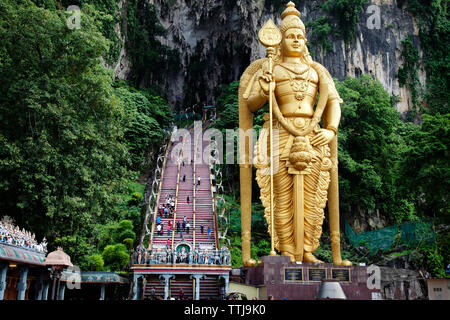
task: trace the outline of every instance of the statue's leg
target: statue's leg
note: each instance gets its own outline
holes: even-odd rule
[[[322,232],[322,226],[324,218],[324,209],[326,205],[327,198],[327,194],[330,178],[329,170],[331,165],[329,158],[327,157],[329,153],[327,148],[320,148],[314,147],[315,158],[311,165],[311,173],[305,176],[305,188],[304,192],[305,196],[305,221],[304,226],[305,230],[304,241],[304,254],[303,261],[308,262],[322,262],[312,254],[319,246]]]
[[[340,239],[339,214],[339,193],[338,174],[337,151],[337,136],[331,141],[330,146],[332,163],[332,167],[330,173],[331,182],[330,183],[329,192],[328,209],[329,215],[330,235],[332,251],[333,260],[333,264],[338,265],[349,266],[353,263],[347,260],[342,260],[341,254]]]
[[[291,261],[295,261],[294,254],[293,215],[292,201],[293,191],[293,181],[292,177],[288,172],[285,160],[280,160],[280,149],[284,147],[290,136],[288,132],[276,126],[277,132],[276,140],[274,139],[274,188],[274,230],[275,248],[284,256],[289,256]],[[271,229],[270,226],[271,221],[270,216],[270,173],[268,165],[254,164],[258,169],[256,173],[256,180],[261,190],[261,200],[265,208],[265,214],[269,228],[269,233]],[[268,137],[261,134],[258,140],[258,144],[259,148],[255,148],[256,159],[260,158],[265,159],[269,154]],[[263,128],[267,128],[268,125],[267,120]],[[263,150],[266,152],[264,157]]]
[[[241,167],[240,170],[241,192],[241,199],[243,199],[241,206],[241,227],[242,249],[242,257],[244,266],[251,267],[256,265],[256,261],[253,259],[251,259],[251,186],[252,168],[248,166],[249,167]]]
[[[289,256],[292,262],[295,262],[294,251],[295,249],[294,244],[293,205],[293,179],[292,175],[288,174],[288,169],[282,160],[279,169],[274,176],[274,187],[275,209],[274,224],[279,242],[278,248],[283,256]]]

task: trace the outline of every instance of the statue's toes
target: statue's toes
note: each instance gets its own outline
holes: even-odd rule
[[[341,264],[343,266],[352,266],[353,265],[351,261],[347,260],[343,260]]]
[[[333,262],[334,265],[345,266],[351,266],[354,264],[351,261],[347,260],[342,260],[339,262]]]
[[[290,262],[294,263],[296,260],[294,255],[288,252],[282,252],[281,254],[282,256],[286,256],[289,257],[290,261]]]
[[[303,260],[304,262],[317,263],[322,263],[324,262],[318,259],[312,254],[308,252],[304,254]]]

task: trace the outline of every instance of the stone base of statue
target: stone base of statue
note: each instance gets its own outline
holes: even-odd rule
[[[380,299],[380,289],[368,289],[374,286],[373,271],[369,272],[367,267],[363,266],[356,266],[346,267],[325,263],[290,263],[289,257],[279,256],[266,256],[262,258],[263,263],[258,266],[245,268],[244,271],[245,284],[260,287],[264,292],[264,296],[273,296],[275,300],[312,300],[317,299],[320,287],[323,279],[331,279],[338,280],[348,300],[367,300]]]

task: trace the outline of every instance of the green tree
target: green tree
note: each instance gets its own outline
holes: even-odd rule
[[[128,120],[120,102],[113,93],[111,72],[102,66],[101,58],[108,52],[108,43],[99,32],[87,6],[82,13],[82,28],[70,30],[66,26],[66,12],[36,7],[32,2],[5,0],[0,3],[0,113],[0,173],[1,211],[14,217],[18,224],[35,231],[39,238],[46,236],[51,244],[58,236],[88,232],[96,221],[103,223],[112,213],[120,199],[117,195],[122,190],[128,174],[128,149],[124,139],[124,128]]]
[[[327,0],[320,6],[337,20],[343,37],[346,42],[353,42],[354,34],[355,36],[356,25],[359,19],[359,15],[363,10],[363,6],[367,0]]]
[[[122,243],[126,245],[127,249],[131,251],[133,248],[134,239],[130,238],[126,238],[124,239],[123,239]]]
[[[160,22],[156,14],[156,10],[154,5],[144,0],[130,0],[127,4],[127,45],[133,65],[134,75],[134,82],[136,86],[140,85],[144,81],[150,84],[154,84],[163,79],[163,77],[168,71],[178,71],[179,61],[179,55],[177,49],[171,49],[167,46],[162,44],[157,37],[166,36],[166,31]]]
[[[169,127],[172,117],[172,113],[169,106],[161,97],[153,95],[149,92],[143,89],[139,90],[123,84],[119,84],[114,93],[123,101],[123,107],[129,120],[125,131],[125,135],[131,156],[132,168],[136,170],[141,168],[146,160],[146,156],[150,150],[151,146],[158,145],[162,139],[164,135],[163,129]]]
[[[87,269],[93,271],[103,271],[104,265],[104,261],[102,255],[98,254],[93,254],[93,255],[87,257],[88,262],[87,265]]]
[[[123,244],[116,244],[114,245],[109,245],[104,248],[102,255],[103,259],[105,263],[105,269],[112,271],[119,271],[123,270],[127,265],[129,261],[129,253],[127,247]]]
[[[53,242],[54,247],[62,247],[65,253],[71,257],[71,262],[78,267],[83,270],[89,270],[89,257],[95,253],[95,247],[90,243],[86,237],[79,235],[74,235],[70,236],[57,237]]]
[[[398,77],[400,87],[401,86],[406,86],[410,90],[412,99],[413,107],[411,115],[412,117],[416,115],[416,110],[419,106],[418,107],[419,99],[419,88],[420,84],[417,66],[419,59],[419,55],[410,36],[408,36],[402,43],[403,50],[402,51],[402,57],[404,61],[403,65],[399,68],[397,77]]]
[[[404,152],[401,163],[401,174],[408,188],[404,191],[412,194],[414,198],[416,205],[423,215],[436,218],[443,223],[449,223],[450,206],[448,196],[450,192],[450,175],[449,162],[450,158],[448,147],[450,144],[450,114],[441,115],[439,114],[433,115],[425,114],[421,117],[423,121],[420,127],[415,128],[411,133],[407,142],[408,147]]]
[[[132,221],[128,220],[122,220],[117,227],[113,234],[113,238],[116,243],[122,243],[124,239],[129,238],[133,239],[133,242],[136,238],[136,236],[133,230],[133,226]]]
[[[217,99],[216,108],[219,117],[213,122],[212,126],[220,130],[225,138],[227,129],[236,130],[239,128],[239,115],[238,94],[239,82],[235,81],[227,85],[222,85],[220,89],[221,93]],[[223,178],[224,186],[227,187],[227,191],[231,193],[239,191],[239,171],[238,166],[222,165]],[[252,115],[254,116],[253,121],[254,129],[257,133],[261,129],[264,122],[263,115],[268,112],[268,103]],[[234,158],[234,163],[238,163],[237,154],[238,137],[236,135],[234,141],[228,141],[226,138],[223,142],[225,151],[227,148],[225,144],[234,144],[235,147],[232,147],[233,153],[232,155],[224,155],[224,160],[228,157]],[[253,185],[253,195],[255,200],[258,198],[259,192],[255,182]]]
[[[449,81],[450,55],[448,48],[450,33],[450,24],[448,8],[448,1],[436,0],[429,0],[425,1],[419,0],[409,0],[407,3],[407,9],[417,18],[419,29],[420,44],[423,51],[423,55],[422,59],[424,64],[427,78],[426,85],[426,90],[424,96],[424,112],[435,114],[440,113],[441,115],[449,113],[449,109],[448,104],[450,91],[448,81]],[[398,1],[397,5],[401,7],[405,1]]]
[[[399,114],[391,103],[389,95],[380,83],[369,76],[365,75],[360,78],[347,78],[341,82],[336,82],[336,86],[344,102],[341,106],[342,114],[338,137],[339,145],[339,169],[340,205],[345,213],[378,209],[382,210],[383,214],[392,218],[409,216],[409,207],[397,206],[403,198],[398,190],[397,183],[401,183],[401,178],[398,173],[398,161],[402,151],[405,147],[405,142],[398,133],[403,127]],[[405,212],[397,212],[396,210],[405,210]]]

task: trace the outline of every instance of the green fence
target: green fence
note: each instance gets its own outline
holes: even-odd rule
[[[345,231],[350,243],[354,247],[364,247],[368,249],[372,252],[379,250],[385,251],[393,247],[394,241],[400,241],[400,243],[409,247],[413,247],[422,244],[433,246],[436,242],[434,230],[432,221],[408,222],[375,230],[357,234],[353,231],[347,221],[345,223]]]
[[[194,115],[191,111],[190,113],[175,113],[174,115],[174,119],[175,121],[192,120]]]
[[[188,120],[201,120],[202,114],[198,113],[188,112],[189,113],[185,113],[181,112],[183,113],[175,113],[174,116],[174,120],[177,122]]]

